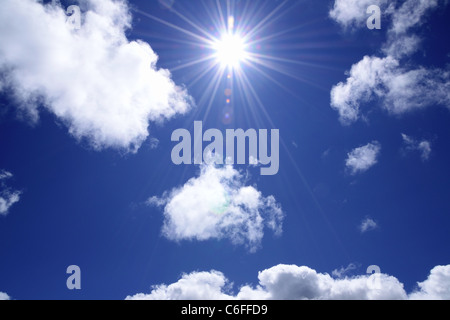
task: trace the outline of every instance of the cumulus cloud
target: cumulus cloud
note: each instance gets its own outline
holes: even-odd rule
[[[391,8],[392,26],[387,33],[387,40],[382,49],[385,57],[366,56],[360,61],[352,66],[347,80],[334,86],[331,91],[331,107],[338,112],[341,123],[348,125],[363,117],[361,107],[372,101],[379,103],[389,114],[400,115],[410,111],[434,105],[442,105],[450,108],[450,73],[449,69],[427,68],[404,63],[403,59],[407,58],[419,48],[421,39],[416,34],[406,34],[411,28],[419,26],[423,21],[423,17],[432,9],[438,6],[439,1],[415,0],[407,0],[398,9]]]
[[[146,203],[164,208],[164,216],[163,235],[172,240],[202,240],[227,238],[236,244],[245,244],[252,252],[259,247],[264,234],[264,227],[271,229],[277,234],[282,233],[282,221],[284,215],[281,208],[273,196],[264,197],[254,186],[246,186],[243,175],[231,166],[216,167],[212,164],[201,166],[200,174],[186,182],[183,186],[164,193],[162,197],[151,197]]]
[[[438,266],[432,269],[426,281],[418,283],[418,289],[409,295],[405,292],[403,284],[395,277],[383,273],[340,278],[336,279],[325,273],[320,273],[306,266],[286,265],[281,264],[259,272],[258,277],[259,282],[256,286],[249,284],[240,287],[237,292],[233,294],[233,284],[227,279],[223,273],[217,271],[203,272],[195,272],[188,274],[183,274],[180,280],[170,285],[161,284],[154,286],[149,294],[142,293],[127,297],[127,299],[162,300],[180,299],[185,300],[207,299],[216,300],[220,299],[259,300],[325,300],[389,300],[412,299],[450,299],[450,265],[444,266]]]
[[[373,219],[369,218],[365,218],[361,223],[359,227],[359,228],[362,234],[363,233],[376,229],[378,226],[378,225]]]
[[[330,17],[340,24],[345,28],[363,26],[367,25],[365,23],[369,16],[366,12],[368,7],[372,5],[376,5],[381,6],[385,5],[389,1],[385,0],[336,0],[332,9],[329,13]]]
[[[5,216],[9,213],[9,209],[16,203],[20,200],[20,198],[21,192],[12,190],[6,186],[5,180],[12,178],[13,176],[10,172],[2,170],[0,172],[0,215],[4,215]]]
[[[158,57],[149,44],[142,41],[129,41],[125,35],[131,25],[131,16],[126,0],[84,0],[79,2],[83,13],[81,30],[74,30],[65,22],[66,16],[60,5],[44,4],[36,0],[2,0],[0,5],[0,69],[2,82],[0,90],[7,92],[14,97],[17,106],[21,113],[36,121],[40,111],[45,109],[53,114],[68,127],[69,133],[79,140],[85,140],[98,149],[111,147],[135,152],[149,135],[148,129],[150,121],[157,122],[187,112],[191,103],[191,99],[183,88],[175,85],[168,70],[160,69],[156,66]]]
[[[381,145],[377,140],[372,142],[367,144],[367,145],[356,148],[349,153],[346,161],[346,167],[350,170],[351,174],[361,173],[366,171],[377,163],[377,159],[381,149]]]
[[[410,298],[416,300],[450,300],[450,265],[445,266],[437,266],[432,269],[428,277],[425,281],[418,283],[418,289],[410,295]]]
[[[164,285],[164,284],[153,286],[151,294],[139,294],[127,297],[127,300],[227,300],[231,298],[226,292],[227,291],[227,287],[231,285],[222,273],[214,270],[209,272],[195,272],[188,274],[183,274],[180,280],[175,283],[168,285]]]
[[[426,140],[419,141],[405,134],[402,134],[403,143],[404,143],[406,152],[407,151],[417,151],[420,153],[421,157],[422,160],[425,161],[429,159],[432,150],[431,147],[431,142]]]
[[[9,295],[3,292],[0,292],[0,300],[10,300],[10,299]]]

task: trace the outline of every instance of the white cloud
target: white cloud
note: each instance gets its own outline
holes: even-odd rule
[[[139,294],[127,297],[127,299],[134,300],[226,300],[230,299],[230,296],[226,294],[226,288],[230,285],[225,277],[221,272],[215,271],[211,271],[209,272],[194,272],[190,274],[183,274],[180,280],[175,283],[168,285],[161,285],[153,286],[151,294]]]
[[[422,24],[422,18],[429,10],[437,7],[439,2],[438,0],[406,0],[402,5],[395,13],[393,16],[392,27],[389,31],[399,34],[404,33],[412,27]]]
[[[9,209],[16,203],[20,200],[21,191],[13,191],[9,188],[6,185],[3,181],[9,179],[13,177],[12,173],[2,170],[0,172],[0,215],[4,215],[5,216],[9,213]]]
[[[346,161],[346,167],[350,170],[351,174],[361,173],[366,171],[377,163],[377,158],[381,149],[381,145],[377,141],[373,141],[373,142],[361,147],[356,148],[349,153]]]
[[[329,13],[330,17],[341,24],[344,28],[366,26],[366,21],[371,16],[366,13],[369,6],[374,5],[382,6],[388,2],[387,0],[336,0],[333,8]]]
[[[418,290],[414,292],[410,295],[410,298],[416,300],[450,300],[450,265],[445,266],[437,266],[432,269],[428,277],[425,281],[418,283]]]
[[[34,0],[1,0],[0,5],[0,45],[0,70],[3,75],[1,89],[10,91],[15,97],[19,110],[37,121],[40,110],[45,109],[51,112],[68,127],[70,133],[78,140],[85,140],[98,149],[110,147],[132,151],[136,151],[148,136],[149,121],[161,121],[186,112],[189,108],[191,98],[187,94],[185,90],[175,85],[168,70],[156,68],[158,57],[149,45],[142,41],[129,41],[125,35],[131,24],[131,17],[126,0],[84,0],[80,3],[83,14],[83,22],[80,30],[71,30],[65,22],[66,16],[61,6],[44,5]]]
[[[331,107],[338,111],[340,120],[343,124],[351,124],[362,117],[361,106],[375,100],[390,114],[399,115],[414,110],[434,105],[442,105],[450,108],[450,71],[446,69],[432,69],[421,67],[401,67],[406,64],[400,60],[409,56],[419,48],[421,39],[413,34],[406,35],[405,32],[421,24],[423,18],[430,9],[437,8],[438,0],[407,0],[397,9],[391,8],[390,12],[392,17],[392,28],[388,30],[388,39],[382,49],[386,57],[366,56],[360,61],[352,66],[347,80],[334,86],[331,91]]]
[[[5,179],[9,179],[9,178],[13,177],[12,173],[9,172],[4,170],[1,170],[0,173],[0,181]]]
[[[399,115],[414,110],[437,104],[450,107],[450,72],[437,69],[420,68],[409,70],[401,68],[398,60],[390,56],[383,58],[365,56],[362,60],[353,66],[345,83],[341,82],[332,88],[331,95],[331,106],[340,113],[340,121],[344,124],[350,124],[358,120],[361,116],[361,105],[377,98],[389,113]]]
[[[11,193],[8,191],[3,191],[1,192],[0,193],[0,215],[7,215],[11,206],[18,202],[20,199],[20,192],[15,192]]]
[[[190,274],[184,274],[180,280],[170,285],[161,284],[153,287],[149,294],[140,293],[126,298],[131,299],[168,300],[172,299],[193,300],[199,299],[204,300],[232,299],[247,300],[298,300],[302,299],[327,300],[348,300],[352,299],[364,300],[425,299],[450,299],[450,265],[444,266],[438,266],[432,269],[427,280],[418,284],[418,289],[409,295],[405,292],[403,284],[395,277],[385,274],[362,275],[337,279],[326,273],[320,273],[306,266],[286,265],[281,264],[257,273],[259,282],[256,286],[248,284],[239,288],[237,293],[233,293],[233,284],[227,279],[223,273],[217,271],[203,272],[194,272]]]
[[[363,233],[376,229],[378,226],[378,225],[373,219],[369,218],[365,218],[361,223],[359,227],[359,228],[362,234]]]
[[[259,247],[264,234],[264,227],[271,229],[277,234],[281,234],[282,228],[283,212],[273,196],[264,197],[254,186],[245,186],[242,175],[231,166],[217,168],[213,164],[201,166],[200,176],[191,179],[182,186],[165,193],[161,198],[152,197],[146,202],[151,205],[164,206],[164,219],[163,234],[169,239],[177,241],[182,240],[203,240],[229,238],[234,244],[246,244],[252,252]]]
[[[416,151],[420,152],[422,161],[425,161],[429,159],[432,150],[431,147],[431,142],[430,142],[426,140],[419,141],[405,134],[402,134],[402,138],[405,146],[405,150],[410,151]]]
[[[0,301],[5,300],[10,300],[10,299],[9,295],[3,292],[0,292]]]

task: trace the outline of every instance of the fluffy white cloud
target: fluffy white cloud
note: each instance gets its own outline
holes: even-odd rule
[[[408,57],[419,48],[420,38],[413,34],[406,35],[405,32],[422,23],[422,19],[429,10],[437,7],[439,1],[415,0],[407,0],[397,9],[391,9],[392,27],[388,32],[388,40],[383,47],[384,57],[366,56],[360,61],[352,66],[346,81],[339,83],[331,89],[331,107],[338,111],[342,124],[350,124],[361,118],[361,106],[376,99],[388,113],[399,115],[417,109],[435,105],[442,105],[450,108],[450,71],[442,69],[430,69],[422,67],[402,67],[401,59]]]
[[[369,218],[365,218],[361,223],[359,228],[362,234],[363,233],[376,229],[378,226],[376,222],[373,219]]]
[[[391,56],[383,58],[365,56],[362,60],[353,66],[345,83],[341,82],[331,89],[331,106],[339,112],[341,123],[350,124],[361,117],[360,106],[376,98],[382,103],[384,109],[393,114],[399,115],[409,111],[437,104],[450,107],[450,72],[442,70],[421,68],[409,70],[402,68],[399,61]]]
[[[336,299],[343,300],[355,299],[360,300],[375,300],[380,299],[384,300],[405,299],[450,299],[450,265],[444,266],[438,266],[432,269],[427,280],[418,284],[418,289],[409,295],[405,291],[402,284],[397,278],[384,274],[376,274],[347,277],[340,279],[333,278],[328,273],[320,273],[306,266],[286,265],[278,265],[258,273],[259,284],[255,286],[249,285],[241,286],[236,294],[232,293],[233,285],[222,273],[217,271],[203,272],[194,272],[190,274],[184,274],[180,280],[170,285],[160,285],[154,286],[149,294],[139,294],[127,297],[127,299],[139,299],[160,300],[183,299],[187,300],[206,299],[216,300],[221,299],[259,300],[263,299],[286,300],[310,299],[319,300],[325,299],[330,300]]]
[[[355,174],[365,172],[370,168],[377,163],[377,158],[379,154],[381,149],[381,145],[377,141],[373,141],[373,142],[361,147],[356,148],[349,153],[346,161],[346,167],[350,170],[351,174]]]
[[[66,17],[63,9],[58,5],[44,5],[36,0],[1,0],[0,5],[0,70],[2,76],[2,84],[0,90],[6,91],[14,95],[19,109],[32,119],[37,120],[40,110],[44,108],[52,113],[68,127],[69,131],[76,139],[88,141],[92,146],[99,149],[109,147],[135,151],[149,135],[148,131],[149,121],[160,121],[188,111],[191,99],[183,88],[176,86],[172,80],[169,71],[156,68],[158,57],[149,45],[142,41],[129,41],[125,35],[131,24],[131,17],[126,0],[84,0],[79,3],[83,13],[81,30],[73,30],[65,23]]]
[[[3,292],[0,292],[0,300],[10,300],[10,299],[9,295]]]
[[[7,215],[11,206],[18,202],[20,199],[21,192],[19,191],[13,191],[9,188],[6,185],[3,181],[4,180],[8,179],[13,177],[13,176],[10,172],[2,170],[1,172],[0,170],[0,215]]]
[[[226,294],[227,288],[231,285],[222,273],[217,271],[212,271],[208,272],[194,272],[190,274],[183,274],[180,280],[175,283],[168,285],[159,285],[152,287],[152,291],[151,294],[139,294],[127,297],[128,300],[227,300],[231,298],[230,296]]]
[[[437,266],[432,269],[428,277],[425,281],[418,283],[419,289],[410,295],[410,298],[416,300],[450,300],[450,265],[445,266]]]
[[[431,147],[431,142],[430,142],[426,140],[419,141],[405,134],[402,134],[402,138],[405,146],[406,151],[416,151],[420,152],[422,161],[425,161],[429,159],[432,150]]]
[[[372,5],[376,5],[381,6],[387,3],[387,0],[336,0],[333,8],[329,13],[330,17],[347,29],[349,27],[354,27],[366,25],[365,23],[369,16],[366,12],[368,7]]]
[[[263,237],[265,226],[272,230],[277,234],[281,234],[282,228],[283,212],[273,196],[264,197],[254,186],[245,186],[243,176],[231,166],[216,167],[212,164],[202,166],[199,176],[191,179],[182,186],[164,194],[161,198],[153,197],[146,202],[150,205],[164,206],[164,219],[163,234],[170,240],[200,240],[228,238],[235,244],[246,244],[252,252],[258,248]]]

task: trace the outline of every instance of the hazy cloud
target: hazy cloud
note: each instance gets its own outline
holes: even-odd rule
[[[0,172],[0,215],[7,215],[11,207],[20,200],[21,191],[12,190],[6,185],[5,180],[9,179],[13,177],[12,173],[2,170]]]
[[[362,234],[363,233],[376,229],[378,226],[376,222],[373,219],[369,218],[365,218],[361,223],[359,227],[359,228]]]
[[[419,141],[405,134],[402,134],[403,143],[404,143],[406,152],[407,151],[417,151],[420,153],[421,157],[422,160],[425,161],[429,159],[432,150],[431,147],[431,142],[424,140]]]
[[[332,276],[334,277],[341,278],[347,274],[351,271],[356,269],[357,267],[354,263],[350,263],[347,267],[341,267],[340,269],[336,269],[332,271]]]

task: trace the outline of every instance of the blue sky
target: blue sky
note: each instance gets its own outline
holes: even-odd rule
[[[110,0],[83,1],[81,30],[67,30],[61,7],[44,6],[31,0],[7,1],[0,3],[0,151],[0,292],[13,299],[86,299],[239,297],[287,299],[310,298],[450,298],[450,263],[448,249],[450,218],[449,122],[450,92],[448,25],[450,10],[445,1],[347,1],[205,1],[195,0],[114,2]],[[259,166],[239,165],[224,167],[172,164],[172,131],[183,127],[192,133],[195,121],[203,121],[204,129],[280,129],[279,173],[272,176],[261,176]],[[249,57],[233,70],[230,80],[214,57],[214,51],[198,37],[221,38],[221,16],[234,16],[236,33],[247,36]],[[66,289],[66,267],[77,264],[81,269],[81,290]],[[366,28],[367,6],[377,3],[382,11],[380,30]],[[381,286],[374,289],[366,269],[372,265],[380,266]],[[212,210],[201,211],[216,195],[222,216],[209,218]],[[231,88],[230,103],[226,104],[226,88]],[[224,202],[220,195],[225,190],[231,199]],[[78,2],[62,1],[63,9]],[[202,57],[210,60],[189,65]],[[248,224],[260,231],[249,232]],[[223,115],[232,111],[230,121]]]

